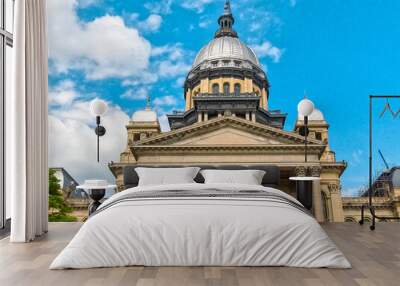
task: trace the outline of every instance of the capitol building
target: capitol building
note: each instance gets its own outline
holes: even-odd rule
[[[146,109],[135,112],[127,126],[128,140],[126,150],[121,150],[120,161],[108,164],[116,179],[119,191],[124,190],[123,171],[124,166],[147,165],[153,166],[224,165],[274,165],[279,167],[279,189],[295,196],[295,184],[288,177],[297,176],[305,168],[311,171],[313,176],[318,176],[321,180],[313,182],[313,213],[318,221],[341,222],[351,219],[355,221],[364,198],[351,200],[347,199],[344,207],[341,192],[340,178],[346,167],[346,162],[337,160],[334,152],[329,145],[329,124],[321,111],[316,108],[309,118],[308,163],[304,162],[304,136],[300,135],[300,128],[304,125],[303,118],[299,115],[294,127],[289,130],[285,129],[286,113],[268,108],[273,96],[269,91],[270,83],[254,51],[241,41],[234,28],[235,20],[228,0],[218,21],[219,27],[212,40],[199,51],[187,76],[184,85],[185,109],[167,115],[171,131],[161,132],[156,112],[148,104]],[[347,212],[351,214],[351,218],[347,217]]]

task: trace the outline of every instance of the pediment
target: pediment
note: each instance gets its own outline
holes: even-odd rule
[[[196,146],[207,145],[207,146],[214,145],[277,145],[283,144],[286,145],[294,144],[296,145],[304,143],[304,137],[292,132],[285,131],[277,128],[235,117],[228,116],[214,119],[207,121],[194,124],[180,129],[162,133],[153,137],[139,141],[137,144],[145,146],[154,145]],[[321,141],[310,139],[309,144],[323,145]]]
[[[263,136],[258,134],[254,134],[248,131],[241,130],[237,128],[230,126],[221,126],[221,128],[212,131],[204,134],[199,134],[196,136],[192,136],[186,139],[183,139],[175,142],[174,145],[252,145],[269,144],[267,145],[287,143],[272,136]]]

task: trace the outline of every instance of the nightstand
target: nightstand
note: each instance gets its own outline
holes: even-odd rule
[[[296,186],[297,200],[304,205],[304,207],[310,210],[312,209],[313,187],[313,182],[321,179],[318,177],[290,177],[289,180],[294,181],[296,182]]]

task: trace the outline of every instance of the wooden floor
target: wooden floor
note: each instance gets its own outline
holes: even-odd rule
[[[328,269],[309,269],[278,267],[139,267],[109,268],[82,270],[48,270],[48,266],[81,226],[81,223],[51,223],[49,233],[41,239],[29,244],[10,244],[7,238],[0,241],[0,286],[7,286],[27,285],[31,286],[40,285],[67,286],[82,285],[130,285],[143,286],[164,285],[169,286],[192,285],[224,285],[228,286],[243,285],[338,285],[380,285],[385,286],[400,285],[400,223],[379,223],[375,232],[369,230],[367,225],[361,226],[352,223],[328,224],[323,226],[330,236],[344,253],[352,264],[353,268],[348,270]]]

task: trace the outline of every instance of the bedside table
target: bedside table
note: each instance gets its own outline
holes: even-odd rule
[[[88,192],[89,195],[92,200],[93,201],[89,204],[88,209],[89,216],[97,210],[97,209],[101,204],[100,200],[101,201],[104,198],[106,190],[107,189],[89,189]]]
[[[89,195],[92,200],[88,207],[89,216],[94,213],[101,204],[102,203],[100,201],[104,198],[106,191],[107,188],[114,188],[117,186],[115,185],[111,185],[105,180],[85,180],[84,184],[76,187],[80,189],[84,189],[87,194]]]
[[[289,180],[294,181],[296,182],[296,186],[297,200],[303,204],[306,209],[310,210],[312,209],[313,187],[313,182],[321,179],[318,177],[290,177]]]

